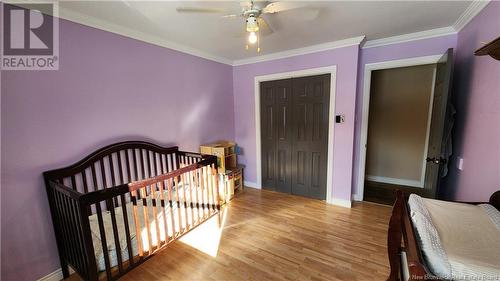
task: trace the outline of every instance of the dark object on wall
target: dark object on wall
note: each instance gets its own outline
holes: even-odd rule
[[[396,200],[393,206],[392,214],[389,222],[387,244],[388,255],[390,266],[390,274],[387,281],[394,281],[403,280],[403,272],[408,272],[411,280],[442,280],[433,275],[424,261],[422,252],[419,245],[410,215],[410,211],[408,205],[408,198],[403,191],[399,190],[395,192]],[[490,198],[489,202],[461,202],[475,205],[488,203],[500,211],[500,190],[493,193]],[[407,271],[401,261],[403,251],[406,257]]]
[[[217,177],[217,157],[179,151],[177,146],[166,148],[151,143],[138,141],[128,141],[110,145],[96,151],[73,165],[60,169],[44,172],[44,177],[62,270],[65,279],[69,276],[69,265],[85,280],[115,280],[146,260],[154,254],[220,211],[220,204]],[[94,247],[103,247],[105,270],[100,273]],[[89,215],[97,216],[99,228],[92,230]],[[118,233],[123,227],[125,231],[126,246],[122,247]],[[147,230],[148,247],[144,246],[141,230]],[[100,243],[93,244],[93,234],[96,230],[100,235]],[[114,238],[114,249],[110,249],[106,241]],[[111,221],[112,231],[105,230],[105,223]],[[114,251],[116,258],[116,267],[109,255]],[[163,229],[159,229],[161,222],[161,215],[163,215]],[[160,232],[164,230],[165,240],[161,239]],[[188,210],[192,212],[191,221],[188,220]],[[128,216],[132,216],[134,223],[129,223]],[[143,211],[144,224],[139,220]],[[150,218],[148,211],[153,211],[154,217]],[[166,221],[168,213],[170,225]],[[187,213],[181,216],[181,210]],[[135,233],[135,245],[132,237]],[[133,246],[137,246],[135,255]],[[150,219],[155,222],[150,226]],[[194,217],[195,209],[198,216]],[[182,224],[181,217],[185,218]]]
[[[500,37],[499,37],[494,40],[488,43],[474,52],[474,55],[479,56],[485,55],[489,55],[495,59],[500,61]]]

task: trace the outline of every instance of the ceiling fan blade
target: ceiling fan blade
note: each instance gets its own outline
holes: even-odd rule
[[[176,10],[181,13],[222,13],[226,11],[224,9],[216,8],[212,8],[194,7],[177,7]]]
[[[228,14],[230,15],[224,15],[220,17],[222,18],[236,18],[240,16],[241,15],[233,14]]]
[[[308,5],[308,3],[300,2],[287,2],[282,1],[278,2],[274,2],[269,4],[264,8],[262,9],[262,13],[271,13],[269,14],[285,11],[304,7]]]
[[[260,32],[262,36],[266,36],[272,34],[273,32],[273,31],[264,18],[260,17],[257,19],[259,26]]]

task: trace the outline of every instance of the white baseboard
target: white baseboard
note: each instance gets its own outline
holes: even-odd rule
[[[385,183],[399,185],[415,187],[423,188],[423,183],[422,181],[414,180],[403,179],[387,177],[380,176],[366,175],[366,179],[371,181]]]
[[[351,208],[352,206],[352,202],[349,200],[333,198],[329,203],[333,205],[334,205],[347,208]]]
[[[352,201],[363,201],[363,197],[362,194],[352,194]]]
[[[258,189],[262,189],[261,188],[257,183],[248,181],[244,181],[244,186],[247,187]]]
[[[39,279],[36,280],[39,281],[58,281],[63,280],[64,277],[63,276],[62,270],[63,269],[59,268],[58,269],[51,273]],[[69,273],[72,274],[75,272],[70,266],[69,269]]]

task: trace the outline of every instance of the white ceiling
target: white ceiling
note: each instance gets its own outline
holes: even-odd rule
[[[60,17],[84,24],[152,43],[228,63],[257,56],[256,50],[245,50],[244,18],[222,18],[221,15],[241,12],[240,3],[231,1],[217,2],[203,1],[70,1],[60,3]],[[472,1],[401,1],[397,2],[359,1],[305,1],[310,9],[302,10],[298,9],[264,16],[274,32],[261,39],[262,55],[290,50],[365,35],[367,40],[372,40],[440,28],[453,26],[466,11]],[[179,13],[175,10],[178,6],[189,7],[202,7],[221,8],[226,12],[205,14]],[[316,15],[313,11],[316,7],[319,11]]]

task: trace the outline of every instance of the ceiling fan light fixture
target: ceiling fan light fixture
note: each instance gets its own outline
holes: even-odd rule
[[[257,19],[254,15],[250,15],[246,20],[246,28],[247,32],[257,32],[259,29],[259,27]]]

